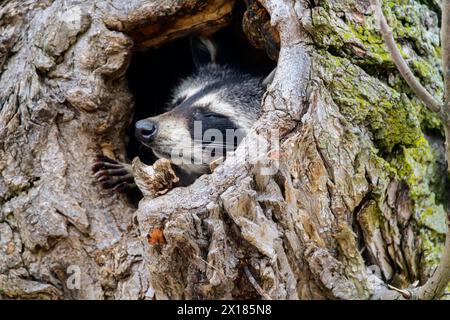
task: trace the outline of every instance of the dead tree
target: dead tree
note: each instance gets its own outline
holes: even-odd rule
[[[211,299],[216,298],[312,299],[356,299],[408,297],[408,286],[425,284],[440,260],[446,228],[445,207],[448,203],[448,179],[445,162],[441,119],[427,109],[402,79],[379,32],[374,11],[367,0],[276,0],[246,1],[247,8],[241,23],[250,43],[278,62],[275,76],[262,101],[263,115],[232,157],[189,187],[174,189],[155,198],[143,197],[137,210],[125,195],[104,193],[92,177],[88,166],[99,152],[124,160],[126,137],[133,110],[133,98],[126,81],[126,72],[135,50],[147,50],[196,33],[211,34],[231,23],[235,1],[222,0],[146,1],[5,0],[0,3],[0,297],[17,298]],[[445,91],[441,75],[438,17],[442,9],[439,4],[427,5],[411,0],[404,4],[386,8],[396,41],[400,41],[407,61],[430,93],[437,97]],[[249,163],[246,157],[260,139],[270,142],[266,162]],[[275,142],[270,136],[275,130],[280,136]],[[268,175],[267,167],[277,168]]]

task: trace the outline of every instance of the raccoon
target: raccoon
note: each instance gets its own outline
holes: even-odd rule
[[[207,38],[191,38],[191,48],[193,60],[196,70],[192,75],[182,80],[174,90],[166,112],[162,114],[137,121],[135,125],[135,136],[144,147],[151,149],[157,157],[169,159],[180,179],[180,185],[188,185],[201,175],[209,173],[210,163],[221,157],[225,157],[227,152],[235,150],[254,122],[259,118],[261,109],[260,104],[265,88],[271,81],[273,77],[273,72],[265,79],[250,75],[226,65],[218,64],[218,45]],[[104,156],[100,156],[96,160],[92,169],[96,178],[104,188],[120,191],[125,191],[135,187],[130,165],[121,163]]]

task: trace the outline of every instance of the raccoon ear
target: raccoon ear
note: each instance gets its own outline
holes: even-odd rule
[[[191,37],[190,41],[191,45],[191,51],[194,64],[197,68],[203,65],[210,63],[215,63],[217,58],[217,46],[214,42],[207,38],[201,37]]]
[[[267,77],[262,80],[262,84],[264,88],[267,88],[272,82],[274,78],[276,70],[276,67]]]

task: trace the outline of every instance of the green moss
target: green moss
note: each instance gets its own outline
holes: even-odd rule
[[[373,70],[378,73],[381,69],[386,69],[393,73],[395,67],[382,38],[373,15],[368,14],[363,17],[357,15],[347,14],[338,17],[336,12],[354,11],[350,3],[344,8],[342,3],[338,4],[331,1],[320,1],[318,6],[312,10],[311,24],[304,26],[312,35],[313,40],[317,46],[334,52],[366,70]],[[441,58],[439,31],[437,27],[428,29],[423,27],[423,10],[429,10],[426,6],[412,0],[397,2],[384,1],[384,13],[393,31],[394,37],[399,40],[398,43],[404,43],[406,39],[410,45],[405,45],[404,50],[399,46],[403,56],[407,61],[425,86],[438,97],[442,96],[443,88],[440,64]],[[405,84],[401,92],[410,92]]]
[[[339,107],[346,120],[359,127],[366,127],[374,139],[375,145],[369,158],[369,167],[374,168],[380,173],[379,181],[372,186],[371,194],[376,201],[383,201],[386,186],[391,177],[396,177],[405,183],[409,190],[410,197],[413,201],[413,209],[414,217],[417,222],[417,231],[422,242],[424,270],[436,265],[439,260],[445,228],[445,219],[443,205],[438,201],[444,197],[438,194],[441,174],[437,161],[438,155],[433,151],[424,135],[425,130],[442,131],[442,127],[437,116],[428,110],[415,96],[398,73],[380,33],[374,17],[370,8],[365,12],[357,12],[353,2],[338,2],[331,0],[318,0],[312,12],[311,24],[305,26],[310,33],[316,47],[322,49],[314,58],[314,73],[323,80],[334,101]],[[441,65],[441,53],[437,15],[429,10],[429,5],[433,9],[437,8],[436,0],[403,0],[399,1],[383,1],[383,10],[403,56],[423,85],[438,99],[443,96],[443,87]],[[434,25],[424,27],[423,14],[424,9],[428,11],[426,20],[435,19]],[[383,217],[375,210],[370,218],[382,222]]]
[[[374,65],[388,63],[393,63],[387,51],[383,41],[379,34],[361,26],[357,26],[353,24],[349,24],[338,18],[333,11],[329,12],[322,7],[317,7],[312,10],[312,24],[306,27],[313,36],[312,38],[318,46],[326,49],[333,48],[334,51],[339,51],[340,55],[346,57],[355,63],[359,64]],[[367,49],[369,44],[370,50]]]
[[[378,147],[385,153],[391,152],[396,145],[413,145],[421,136],[419,112],[421,106],[417,103],[412,102],[406,95],[400,94],[382,84],[377,80],[366,74],[359,68],[346,59],[333,56],[325,52],[320,52],[316,57],[322,71],[323,78],[332,92],[333,100],[339,105],[341,113],[354,124],[367,126],[374,135]],[[355,79],[359,80],[355,87]]]
[[[372,188],[372,195],[376,201],[383,201],[384,188],[392,177],[396,177],[408,186],[413,205],[414,218],[417,222],[419,236],[422,240],[425,260],[426,265],[431,266],[438,262],[441,246],[440,242],[442,234],[445,233],[445,213],[442,205],[438,203],[433,186],[440,175],[436,159],[437,155],[433,153],[428,142],[425,138],[422,128],[425,121],[431,121],[432,117],[423,112],[424,107],[418,99],[411,99],[406,95],[400,93],[367,74],[359,67],[346,58],[335,56],[325,51],[317,53],[314,57],[314,73],[325,82],[333,100],[339,107],[346,120],[358,126],[365,126],[373,136],[376,146],[371,153],[371,167],[384,174],[381,178],[385,182],[379,182]]]
[[[442,135],[444,137],[444,133],[441,121],[439,117],[435,113],[431,111],[427,108],[421,108],[420,111],[419,116],[421,124],[423,130],[433,130],[440,131]]]
[[[444,236],[437,234],[433,231],[422,227],[419,231],[419,237],[422,243],[423,257],[422,256],[423,262],[426,266],[437,266],[441,258],[441,255],[444,248]]]
[[[400,152],[397,153],[395,158],[391,161],[391,165],[397,169],[397,173],[400,178],[407,183],[411,199],[415,202],[414,210],[416,220],[422,225],[440,234],[445,234],[446,230],[445,215],[445,211],[442,205],[437,203],[435,194],[431,188],[431,185],[435,184],[435,179],[439,178],[439,173],[436,162],[435,156],[431,150],[427,140],[423,136],[417,140],[414,146],[408,147],[402,147]]]

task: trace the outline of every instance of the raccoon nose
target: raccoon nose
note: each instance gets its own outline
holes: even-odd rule
[[[141,141],[145,143],[148,143],[154,140],[157,130],[157,124],[151,121],[147,120],[141,120],[137,122],[136,121],[135,130],[135,136]]]

